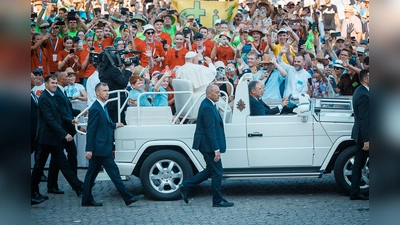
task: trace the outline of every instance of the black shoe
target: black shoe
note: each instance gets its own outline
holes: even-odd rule
[[[82,195],[83,193],[83,185],[82,185],[74,191],[76,192],[76,193],[78,197]]]
[[[350,196],[350,200],[369,200],[369,197],[364,195],[360,193],[361,194],[353,195],[355,196]]]
[[[182,198],[187,205],[189,202],[187,196],[187,189],[181,184],[180,183],[179,188]]]
[[[226,201],[227,200],[223,200],[219,203],[213,204],[213,207],[230,207],[234,206],[234,203]]]
[[[33,198],[32,196],[31,201],[31,205],[34,205],[39,204],[45,201],[47,199],[41,198]]]
[[[47,196],[43,195],[38,192],[35,192],[31,193],[31,198],[34,199],[42,199],[47,200],[50,198]]]
[[[104,204],[93,201],[89,201],[91,202],[82,202],[82,206],[90,206],[97,207],[104,206],[102,205]]]
[[[128,206],[133,203],[143,198],[145,196],[142,194],[135,196],[130,199],[126,201],[125,202],[127,206]]]
[[[49,188],[47,191],[47,193],[58,194],[64,194],[64,191],[63,191],[58,188]]]
[[[41,176],[41,180],[39,181],[44,182],[48,182],[48,180],[47,176],[43,175]]]

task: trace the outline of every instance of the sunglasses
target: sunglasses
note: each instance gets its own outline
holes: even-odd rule
[[[153,32],[146,32],[147,35],[153,35],[155,33]]]

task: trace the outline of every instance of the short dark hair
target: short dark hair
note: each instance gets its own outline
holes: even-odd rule
[[[52,74],[50,74],[44,78],[44,81],[47,82],[51,79],[53,80],[57,80],[56,76]]]
[[[250,83],[248,85],[248,89],[249,95],[253,89],[254,90],[258,82],[258,80],[252,80],[254,81],[250,81]]]
[[[62,11],[64,13],[68,12],[66,11],[68,10],[64,8],[60,8],[59,7],[58,12]]]
[[[360,71],[359,77],[359,81],[362,82],[363,82],[363,79],[369,75],[369,69],[364,69]]]
[[[100,86],[108,86],[108,84],[104,82],[98,82],[100,83],[96,84],[95,88],[95,92],[97,92],[100,88]]]

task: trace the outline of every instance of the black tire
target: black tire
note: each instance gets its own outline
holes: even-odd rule
[[[148,156],[142,165],[140,173],[140,178],[142,186],[147,196],[155,200],[174,200],[180,198],[179,184],[180,184],[185,180],[193,176],[191,164],[186,157],[177,151],[169,150],[159,150]],[[171,169],[167,168],[172,165]],[[161,172],[159,168],[163,168]]]
[[[356,146],[350,146],[343,151],[338,157],[335,163],[334,168],[334,173],[335,179],[337,183],[346,193],[350,193],[351,187],[351,176],[352,168],[354,163],[354,159],[356,151]],[[369,159],[368,157],[366,165],[362,170],[362,176],[360,184],[360,192],[363,194],[369,194]]]

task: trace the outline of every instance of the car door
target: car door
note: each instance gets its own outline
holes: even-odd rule
[[[247,144],[247,152],[250,167],[284,167],[307,166],[311,166],[313,162],[313,156],[314,152],[313,147],[313,118],[309,114],[307,122],[303,122],[301,117],[291,114],[293,115],[288,115],[248,116],[246,120]]]

